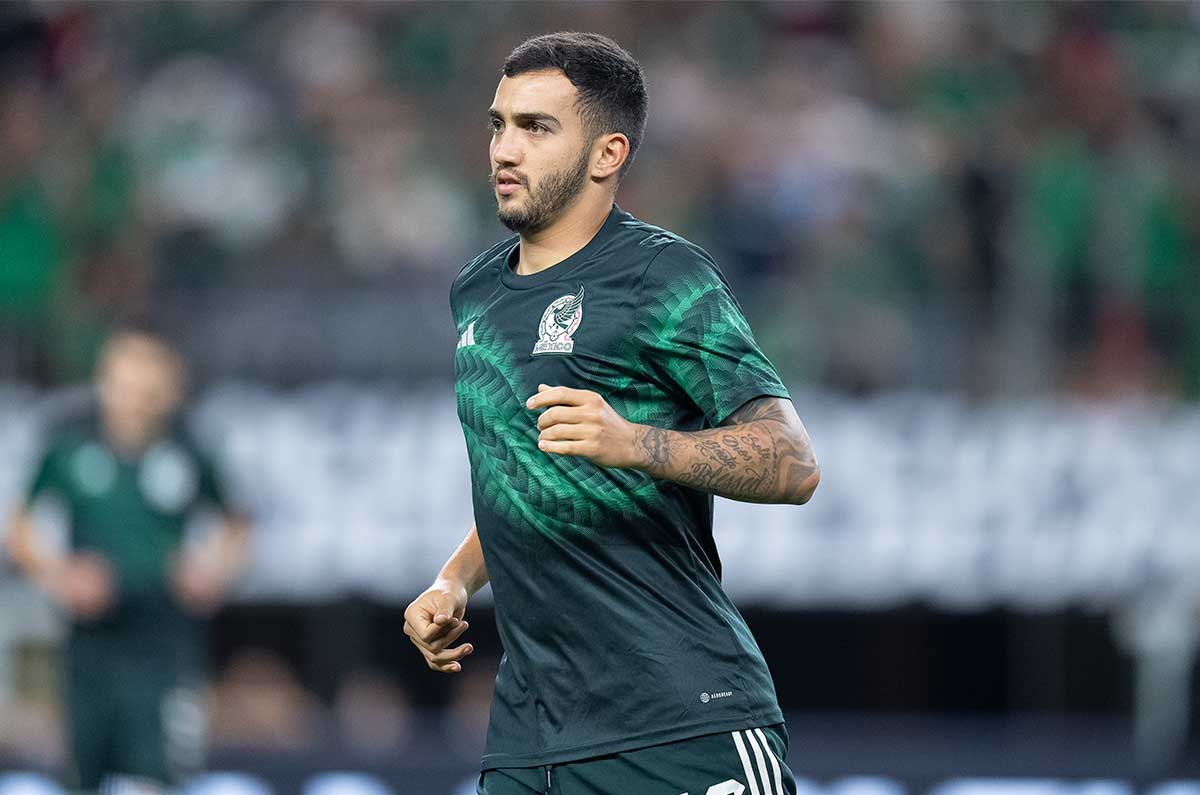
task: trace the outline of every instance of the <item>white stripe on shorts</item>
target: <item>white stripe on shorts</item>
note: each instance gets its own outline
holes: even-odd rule
[[[751,795],[760,795],[760,793],[756,779],[753,773],[752,766],[741,735],[735,731],[732,735],[739,754],[750,789]],[[770,795],[770,793],[761,793],[761,795]]]
[[[764,795],[778,795],[771,792],[770,781],[764,756],[752,731],[747,729],[744,733],[753,751],[761,778]]]
[[[780,764],[773,753],[761,728],[756,728],[754,731],[760,740],[770,761],[774,778],[775,787],[777,791],[777,795],[786,795],[782,785]]]

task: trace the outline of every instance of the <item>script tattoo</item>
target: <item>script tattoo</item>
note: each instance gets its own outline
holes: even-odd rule
[[[785,400],[777,398],[760,398],[748,402],[728,417],[720,428],[690,433],[647,428],[640,441],[644,460],[643,469],[654,476],[672,480],[700,490],[743,501],[764,502],[802,501],[812,490],[807,484],[817,471],[817,464],[806,434]]]

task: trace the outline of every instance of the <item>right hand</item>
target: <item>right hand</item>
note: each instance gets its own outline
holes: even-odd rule
[[[221,570],[210,562],[204,561],[195,554],[189,554],[177,560],[171,571],[171,585],[176,597],[185,610],[199,617],[210,617],[219,606],[229,584],[227,578]]]
[[[115,600],[115,588],[111,565],[103,556],[93,553],[78,553],[53,564],[44,576],[44,583],[52,598],[73,616],[84,620],[98,618],[111,608]]]
[[[468,628],[468,624],[463,618],[469,594],[464,586],[447,580],[439,580],[406,607],[404,632],[425,658],[428,665],[433,670],[446,673],[456,673],[462,670],[460,660],[473,652],[473,646],[468,643],[449,648]]]

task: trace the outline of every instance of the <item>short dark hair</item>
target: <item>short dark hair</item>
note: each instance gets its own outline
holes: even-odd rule
[[[503,75],[511,78],[526,72],[548,69],[560,69],[578,91],[581,115],[591,138],[616,131],[623,134],[629,139],[629,153],[619,173],[622,178],[633,161],[644,135],[648,101],[642,68],[632,55],[608,37],[594,33],[558,32],[528,39],[513,50],[504,63]]]
[[[118,318],[110,325],[104,340],[103,349],[110,349],[123,340],[138,339],[149,341],[175,361],[182,369],[184,365],[184,358],[175,335],[161,320],[146,313],[135,312]]]
[[[134,311],[121,314],[112,320],[107,331],[106,339],[112,339],[135,336],[152,339],[166,348],[177,349],[177,343],[172,332],[160,318],[148,312],[142,311]]]

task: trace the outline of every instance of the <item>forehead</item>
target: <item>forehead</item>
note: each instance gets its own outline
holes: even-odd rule
[[[141,366],[172,374],[178,369],[177,357],[173,350],[154,338],[132,334],[127,334],[110,341],[101,361],[106,371],[122,366]]]
[[[578,91],[561,70],[549,69],[522,73],[513,77],[503,76],[498,86],[492,108],[503,115],[523,113],[549,113],[563,120],[569,111],[574,111]]]

